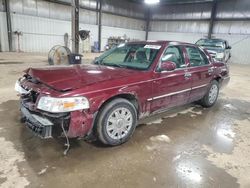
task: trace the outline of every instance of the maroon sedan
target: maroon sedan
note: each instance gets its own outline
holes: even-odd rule
[[[85,65],[78,65],[63,67],[52,67],[37,69],[31,68],[25,71],[25,75],[16,82],[16,90],[21,94],[21,103],[22,121],[37,135],[43,138],[49,138],[55,135],[62,134],[67,138],[77,137],[88,138],[93,135],[105,144],[112,145],[117,145],[126,142],[132,135],[139,119],[143,118],[156,113],[161,112],[173,107],[197,101],[205,107],[210,107],[215,104],[219,93],[219,89],[229,81],[229,71],[227,65],[221,62],[215,62],[206,51],[193,44],[165,41],[160,41],[148,42],[134,42],[121,45],[106,52],[95,60],[93,64]]]

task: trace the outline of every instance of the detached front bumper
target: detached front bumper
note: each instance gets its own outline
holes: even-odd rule
[[[46,118],[30,112],[30,111],[23,106],[21,106],[22,119],[25,123],[28,128],[36,135],[40,137],[45,139],[47,138],[51,138],[52,136],[52,128],[54,125],[51,121]]]
[[[31,107],[27,104],[21,102],[20,112],[21,111],[22,120],[29,129],[37,136],[44,139],[60,136],[63,132],[62,127],[63,126],[65,130],[67,135],[69,138],[82,137],[88,136],[91,132],[93,126],[94,120],[95,115],[82,111],[76,111],[68,113],[48,113],[40,111],[34,110],[30,110]]]

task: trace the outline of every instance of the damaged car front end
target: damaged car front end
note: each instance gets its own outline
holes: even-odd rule
[[[65,154],[66,154],[69,148],[69,142],[68,138],[83,137],[88,135],[93,119],[93,115],[88,114],[85,110],[89,109],[89,102],[87,98],[82,96],[66,97],[60,96],[66,93],[64,92],[57,91],[49,86],[41,82],[35,78],[31,76],[27,73],[23,77],[18,80],[15,85],[15,90],[19,93],[20,97],[20,101],[21,121],[32,131],[34,135],[38,136],[43,139],[46,139],[54,137],[64,136],[67,140]]]

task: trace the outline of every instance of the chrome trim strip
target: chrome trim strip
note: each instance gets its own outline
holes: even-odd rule
[[[192,90],[191,89],[190,87],[189,89],[187,89],[175,92],[170,93],[163,95],[158,96],[151,98],[147,99],[147,101],[150,101],[161,98],[174,95],[188,91]]]
[[[201,87],[205,87],[209,84],[205,84],[191,88],[183,90],[182,90],[175,92],[170,93],[163,95],[158,96],[151,98],[147,99],[147,101],[151,101],[156,99],[160,99],[161,98],[170,96],[178,94],[185,92],[190,91],[194,89],[203,88]]]
[[[192,89],[196,89],[204,87],[205,87],[209,84],[202,84],[204,85],[197,86],[192,88]]]

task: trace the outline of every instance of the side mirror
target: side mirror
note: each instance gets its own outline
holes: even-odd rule
[[[230,46],[228,46],[228,49],[232,49],[232,47]]]
[[[163,61],[162,63],[161,61],[160,71],[172,71],[176,69],[176,64],[174,62],[170,61]]]

